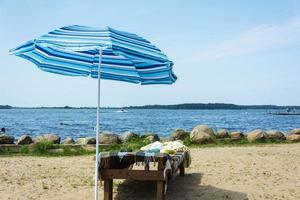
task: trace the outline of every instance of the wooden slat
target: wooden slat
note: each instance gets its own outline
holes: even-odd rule
[[[185,175],[185,169],[183,165],[182,165],[179,167],[180,171],[180,175],[183,176]]]
[[[163,171],[152,171],[138,170],[110,169],[102,169],[101,172],[101,178],[102,180],[111,179],[128,179],[135,180],[154,181],[163,181],[164,179]]]
[[[160,200],[165,200],[165,183],[162,181],[158,181],[157,184],[157,198],[155,199]]]
[[[144,165],[145,171],[149,171],[150,170],[149,163],[145,163],[145,167]]]
[[[104,180],[104,200],[112,200],[113,198],[113,180],[111,179],[107,180]]]
[[[163,159],[159,159],[161,160],[158,160],[158,168],[159,172],[160,170],[164,170],[165,166],[165,161]]]

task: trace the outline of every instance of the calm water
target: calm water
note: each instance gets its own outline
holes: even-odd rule
[[[160,110],[134,109],[130,110],[126,113],[120,113],[113,109],[101,109],[101,130],[106,130],[119,133],[129,130],[142,134],[146,132],[154,132],[163,135],[167,135],[176,128],[183,128],[189,130],[199,124],[205,124],[209,125],[215,129],[226,128],[230,130],[237,130],[246,131],[258,128],[266,130],[275,129],[283,131],[287,131],[291,129],[300,127],[300,116],[282,116],[268,115],[265,110]],[[8,133],[16,137],[26,133],[35,136],[44,133],[51,132],[59,134],[63,139],[67,136],[71,136],[75,138],[94,135],[94,130],[96,115],[96,109],[9,109],[7,110],[0,110],[0,127],[5,127]]]

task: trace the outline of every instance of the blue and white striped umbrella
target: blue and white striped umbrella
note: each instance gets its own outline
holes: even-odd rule
[[[109,27],[103,28],[96,28],[74,25],[60,28],[38,38],[30,41],[10,51],[10,53],[26,59],[37,65],[41,70],[62,75],[75,76],[90,76],[93,78],[98,78],[98,100],[96,130],[96,150],[95,173],[95,200],[98,200],[98,183],[97,179],[98,175],[99,141],[99,135],[100,129],[99,125],[100,117],[100,79],[106,79],[144,84],[171,84],[175,82],[177,78],[172,71],[173,62],[155,46],[148,41],[134,34],[116,30]]]
[[[94,78],[98,78],[99,49],[102,48],[101,67],[101,78],[114,80],[125,81],[134,83],[149,84],[171,84],[175,82],[176,77],[172,71],[173,62],[168,59],[159,49],[146,40],[134,34],[116,30],[109,27],[103,28],[96,28],[74,25],[60,28],[38,38],[34,40],[29,41],[22,45],[10,51],[10,53],[26,59],[36,64],[40,69],[45,71],[64,75],[75,76],[90,76]]]

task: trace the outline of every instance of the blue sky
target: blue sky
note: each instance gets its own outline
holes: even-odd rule
[[[80,78],[61,76],[40,71],[35,65],[23,59],[8,55],[8,50],[26,41],[62,26],[76,24],[100,27],[108,25],[117,29],[136,33],[151,41],[166,53],[170,59],[175,62],[174,70],[179,79],[174,85],[165,85],[143,86],[111,81],[102,81],[101,106],[110,106],[141,105],[148,104],[171,104],[189,102],[220,102],[242,104],[259,104],[300,105],[300,0],[237,1],[233,0],[203,1],[162,1],[158,0],[146,1],[139,0],[133,1],[113,1],[87,0],[83,1],[69,0],[64,1],[58,0],[47,1],[33,0],[0,0],[0,104],[8,104],[18,106],[96,106],[96,80],[84,77]]]

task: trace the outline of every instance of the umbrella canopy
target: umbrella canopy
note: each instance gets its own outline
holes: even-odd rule
[[[41,70],[62,75],[75,76],[88,76],[98,79],[98,98],[96,128],[96,150],[95,173],[95,199],[98,199],[98,156],[99,149],[100,93],[100,79],[107,79],[143,84],[171,84],[175,82],[177,78],[172,71],[173,62],[156,47],[146,40],[134,34],[116,30],[109,27],[101,28],[95,28],[84,26],[73,25],[60,28],[50,32],[38,38],[29,41],[9,51],[10,53],[26,59],[37,65]]]
[[[176,81],[176,77],[172,71],[173,62],[168,59],[166,55],[148,41],[134,34],[116,30],[109,27],[101,28],[96,28],[74,25],[60,28],[50,32],[38,38],[29,41],[16,48],[11,50],[10,53],[26,59],[36,64],[40,69],[45,71],[64,75],[75,76],[90,76],[94,78],[98,78],[99,54],[99,49],[102,49],[101,64],[101,78],[106,79],[124,81],[143,84],[171,84]]]

